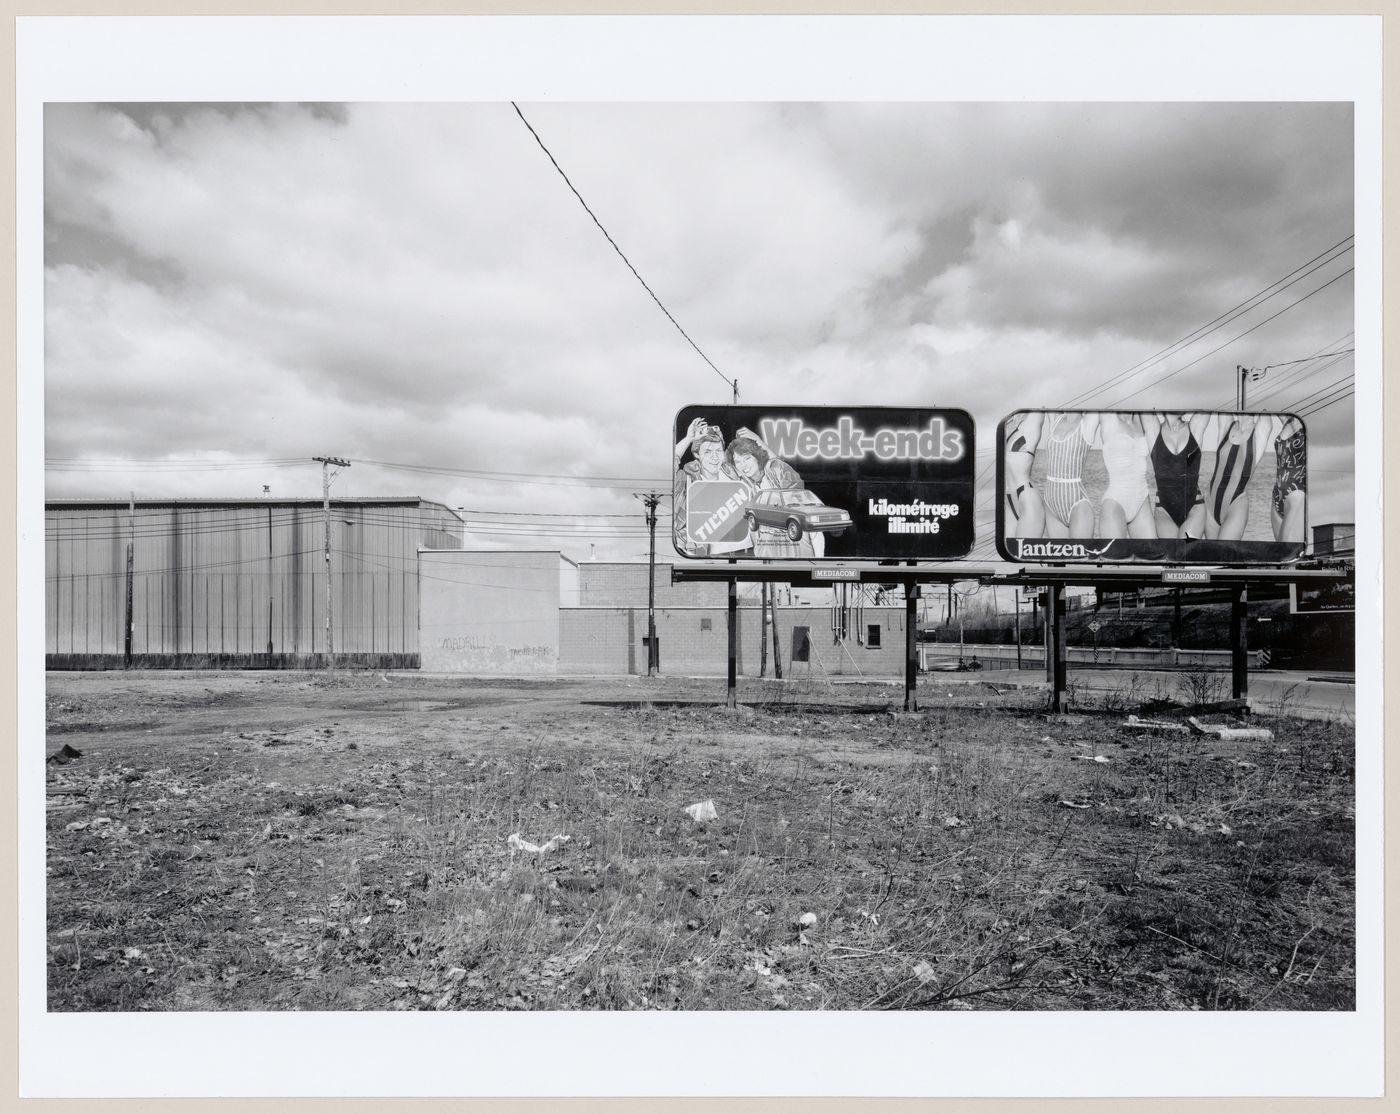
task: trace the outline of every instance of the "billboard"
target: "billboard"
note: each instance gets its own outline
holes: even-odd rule
[[[974,423],[967,411],[930,408],[782,406],[696,406],[681,409],[674,424],[673,542],[678,554],[694,558],[886,560],[932,560],[965,557],[973,545]]]
[[[1290,584],[1290,614],[1355,613],[1355,586],[1354,575],[1344,580],[1323,581],[1317,584]]]
[[[1287,413],[1145,411],[1021,410],[1008,415],[997,429],[997,546],[1002,557],[1010,561],[1055,564],[1134,564],[1249,565],[1291,562],[1303,554],[1307,532],[1307,432],[1300,417]]]

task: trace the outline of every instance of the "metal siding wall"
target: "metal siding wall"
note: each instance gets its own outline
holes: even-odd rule
[[[322,511],[317,505],[251,504],[234,506],[137,506],[134,534],[133,652],[137,654],[266,654],[270,640],[274,654],[311,654],[325,651],[325,591]],[[418,548],[431,545],[460,546],[461,538],[443,527],[456,519],[443,509],[417,504],[338,504],[332,503],[332,543],[336,593],[336,649],[338,653],[418,653]],[[125,642],[126,545],[133,532],[126,508],[59,508],[46,512],[45,653],[121,655]]]

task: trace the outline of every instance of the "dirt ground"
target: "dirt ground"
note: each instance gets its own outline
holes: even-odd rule
[[[739,710],[722,708],[723,680],[430,678],[411,673],[49,673],[47,680],[47,996],[51,1010],[497,1009],[1352,1009],[1354,1004],[1354,734],[1350,725],[1255,717],[1274,737],[1232,742],[1188,732],[1129,729],[1121,705],[1046,717],[1043,693],[938,677],[920,678],[920,712],[903,713],[898,685],[741,681]]]

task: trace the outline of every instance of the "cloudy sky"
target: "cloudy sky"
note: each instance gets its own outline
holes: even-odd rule
[[[743,403],[956,406],[973,412],[979,431],[979,539],[992,540],[995,423],[1013,408],[1070,405],[1200,409],[1232,406],[1236,365],[1279,365],[1249,391],[1252,407],[1301,411],[1311,427],[1311,522],[1354,520],[1353,355],[1307,359],[1353,346],[1353,110],[1343,103],[1160,104],[520,103],[520,112],[692,345],[622,261],[509,102],[457,104],[48,104],[43,115],[46,496],[139,496],[320,497],[319,454],[351,459],[332,490],[338,496],[414,495],[467,509],[469,546],[558,546],[573,557],[646,555],[638,491],[669,486],[672,417],[682,405],[729,403],[734,378]]]

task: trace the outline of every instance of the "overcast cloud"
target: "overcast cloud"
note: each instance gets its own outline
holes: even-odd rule
[[[335,483],[337,496],[414,495],[478,511],[637,515],[629,535],[468,536],[468,545],[557,544],[572,556],[636,556],[646,552],[635,491],[668,483],[672,417],[684,404],[730,402],[730,389],[676,330],[614,252],[508,103],[453,105],[48,106],[45,116],[46,455],[48,496],[258,496],[319,496],[319,453],[355,462]],[[992,482],[995,423],[1013,408],[1062,405],[1183,339],[1353,233],[1352,113],[1347,104],[997,105],[520,105],[600,221],[688,334],[750,402],[966,407],[979,422],[979,478]],[[1352,254],[1345,253],[1261,306],[1094,399],[1092,405],[1208,409],[1233,402],[1235,365],[1278,364],[1353,345]],[[1352,404],[1348,396],[1312,415],[1312,522],[1354,519]],[[1316,405],[1354,366],[1351,358],[1277,371],[1254,389],[1267,408]],[[212,472],[123,462],[195,458],[255,464]],[[982,492],[978,537],[991,539],[993,502]],[[1206,353],[1283,309],[1280,316],[1210,356]],[[412,472],[369,465],[372,460],[441,471]]]

